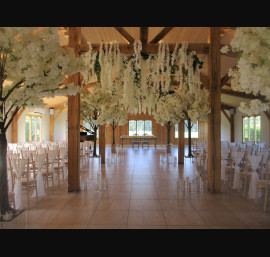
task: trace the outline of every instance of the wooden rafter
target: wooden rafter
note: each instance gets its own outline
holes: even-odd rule
[[[150,42],[151,43],[157,43],[167,35],[173,28],[174,27],[166,27],[162,29],[163,30],[159,32]]]
[[[227,73],[222,77],[221,82],[221,87],[226,84],[231,77],[227,74],[229,73]],[[231,68],[233,69],[237,68],[236,64],[234,67]]]
[[[221,106],[221,110],[229,122],[231,123],[231,119],[227,113],[226,113],[225,109]]]
[[[135,40],[123,27],[114,27],[124,38],[126,40],[131,44],[132,44],[136,41]]]
[[[235,107],[224,104],[221,104],[221,108],[225,110],[229,110],[234,109],[235,111]]]
[[[146,44],[148,41],[148,27],[140,27],[140,41],[143,43],[141,44]]]
[[[250,93],[251,94],[243,93],[245,92],[240,92],[232,90],[225,89],[221,89],[221,93],[224,94],[240,97],[241,97],[249,99],[258,99],[262,101],[266,101],[265,100],[266,97],[261,95],[256,96]]]

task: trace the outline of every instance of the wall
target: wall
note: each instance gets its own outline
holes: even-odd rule
[[[223,113],[222,111],[221,113],[221,141],[229,141],[229,143],[231,139],[230,130],[230,123],[226,117]],[[230,116],[230,112],[227,110],[224,111],[228,114],[229,118]]]
[[[32,108],[26,107],[25,109],[18,120],[18,143],[25,142],[25,119],[26,115],[31,113],[34,112],[39,112],[43,113],[42,116],[42,141],[49,141],[50,134],[49,136],[50,128],[49,109],[40,107],[30,107]],[[7,137],[8,143],[11,143],[11,128],[12,126],[10,125],[7,132]]]
[[[59,115],[54,122],[54,141],[65,141],[66,139],[66,130],[67,114],[67,110],[63,110]],[[59,110],[57,111],[55,111],[54,116],[56,116],[58,114]]]
[[[18,142],[25,142],[25,115],[32,112],[37,111],[43,113],[42,118],[42,141],[48,141],[50,137],[50,126],[49,109],[45,108],[28,108],[27,106],[18,121]],[[153,135],[157,136],[157,145],[167,145],[167,131],[166,127],[161,125],[157,123],[152,115],[144,114],[140,115],[129,115],[127,120],[152,120],[152,131]],[[66,140],[66,126],[67,112],[65,109],[57,118],[54,123],[54,141],[59,141]],[[270,145],[270,130],[269,121],[266,115],[263,112],[261,115],[261,136],[262,142],[266,142]],[[236,113],[234,117],[235,130],[235,141],[242,141],[242,120],[243,114],[236,108]],[[221,141],[230,141],[230,126],[229,122],[222,112],[221,115]],[[199,121],[199,138],[191,140],[207,141],[208,133],[208,126],[207,121]],[[120,135],[128,135],[128,131],[129,127],[127,122],[125,125],[116,127],[115,140],[117,145],[121,145]],[[110,125],[106,125],[106,145],[112,145],[112,129]],[[177,146],[178,142],[178,138],[174,138],[174,127],[172,127],[171,132],[171,143]],[[7,131],[7,139],[10,144],[11,142],[11,125]],[[123,144],[131,145],[131,140],[126,140]],[[185,139],[185,144],[188,145],[188,139]],[[55,115],[58,114],[56,110]]]
[[[128,117],[128,121],[130,120],[151,120],[152,122],[152,134],[156,136],[157,138],[157,145],[164,145],[164,147],[167,143],[167,128],[157,123],[153,115],[143,114],[137,115],[129,115]],[[129,124],[128,122],[124,125],[116,127],[115,136],[115,142],[117,145],[121,145],[121,141],[120,136],[124,135],[128,135],[129,131]],[[193,139],[191,140],[193,140],[207,141],[207,121],[205,122],[199,122],[199,138]],[[112,129],[110,125],[109,124],[106,128],[106,144],[111,146],[112,142]],[[171,143],[175,145],[178,145],[178,138],[175,138],[175,129],[174,125],[171,129]],[[126,145],[130,145],[132,144],[131,140],[125,140],[124,143]],[[185,139],[185,143],[187,146],[188,142],[188,139]],[[151,145],[151,140],[150,143]]]

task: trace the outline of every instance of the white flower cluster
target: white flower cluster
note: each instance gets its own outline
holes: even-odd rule
[[[122,95],[118,94],[112,95],[108,90],[104,90],[100,85],[100,83],[98,83],[93,87],[93,91],[88,93],[81,90],[80,94],[81,98],[80,111],[81,119],[89,122],[93,122],[100,125],[108,123],[112,123],[114,121],[118,125],[124,125],[127,121],[127,113],[124,109],[124,105],[122,103]]]
[[[253,99],[255,100],[251,100],[249,104],[247,104],[243,102],[240,103],[239,110],[240,111],[243,113],[248,115],[249,116],[257,115],[261,113],[260,112],[264,111],[268,111],[269,109],[269,104],[267,103],[263,103],[259,100],[257,99]]]
[[[237,70],[230,70],[228,75],[233,77],[231,85],[234,90],[238,90],[244,92],[249,93],[265,95],[267,100],[270,100],[270,50],[270,27],[238,27],[235,32],[234,37],[230,43],[232,51],[238,51],[241,53],[237,62]],[[260,106],[262,112],[265,108],[265,104],[263,104],[259,101],[254,101],[258,105],[256,109],[254,103],[250,103],[251,110],[258,111]],[[247,111],[248,106],[242,104],[240,109]]]
[[[64,86],[62,84],[67,76],[79,72],[83,72],[89,67],[88,64],[90,57],[90,53],[76,57],[72,48],[65,49],[59,45],[58,27],[51,28],[25,27],[5,27],[0,29],[0,61],[4,66],[0,73],[1,83],[0,85],[6,112],[10,112],[10,108],[20,107],[23,105],[31,103],[32,104],[40,103],[43,97],[52,97],[56,95],[75,95],[79,90],[72,84]],[[7,85],[6,81],[12,82]],[[7,115],[3,112],[3,116]]]
[[[207,89],[203,88],[197,88],[197,90],[191,91],[189,87],[183,85],[182,88],[178,88],[174,93],[163,96],[159,99],[156,112],[154,114],[155,118],[158,123],[164,124],[169,121],[176,123],[183,119],[191,119],[192,122],[195,123],[199,120],[205,120],[210,112],[210,109],[208,101],[208,97],[209,93]]]

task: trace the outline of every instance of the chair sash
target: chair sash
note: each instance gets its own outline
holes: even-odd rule
[[[14,159],[10,158],[11,166],[14,170],[16,175],[16,178],[14,188],[14,192],[15,196],[14,197],[15,201],[15,205],[17,209],[22,209],[22,185],[21,178],[22,174],[26,167],[28,160],[29,159]]]
[[[249,158],[250,164],[250,168],[251,166],[252,171],[249,188],[249,192],[248,194],[249,198],[254,199],[256,199],[256,186],[257,182],[259,179],[259,177],[256,171],[256,170],[258,167],[262,158],[262,156],[260,155],[250,155]]]
[[[41,170],[43,164],[46,159],[46,154],[33,154],[32,156],[36,166],[38,170],[36,178],[37,182],[37,187],[38,195],[39,197],[43,197],[46,196],[45,189],[44,190],[43,176]],[[30,197],[36,197],[36,191],[34,189],[32,196]]]

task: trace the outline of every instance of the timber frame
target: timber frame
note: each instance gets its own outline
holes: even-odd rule
[[[209,27],[210,43],[188,43],[188,51],[195,51],[199,54],[208,54],[209,67],[207,76],[201,73],[201,80],[204,86],[208,88],[210,93],[209,100],[211,111],[208,118],[208,190],[213,193],[220,192],[221,162],[221,144],[220,139],[221,111],[231,124],[231,140],[234,140],[234,115],[228,116],[224,110],[233,109],[234,107],[221,104],[221,94],[225,94],[248,98],[249,99],[259,99],[264,100],[262,96],[256,96],[232,90],[228,82],[230,78],[227,74],[221,78],[220,75],[220,68],[221,64],[220,57],[222,55],[235,58],[240,54],[230,51],[226,53],[221,53],[220,50],[225,45],[220,43],[220,37],[222,30],[218,27]],[[69,158],[73,163],[69,162],[69,173],[68,180],[69,186],[68,191],[79,191],[80,187],[78,177],[80,167],[78,158],[79,154],[78,137],[80,129],[79,125],[80,123],[78,119],[79,115],[80,96],[78,94],[74,97],[68,97],[68,118],[68,129],[69,139],[68,146]],[[173,30],[173,27],[165,27],[148,43],[148,27],[140,27],[140,40],[142,43],[142,53],[153,54],[158,53],[159,43],[168,33]],[[74,48],[74,52],[79,55],[89,50],[89,45],[81,41],[81,28],[68,27],[70,40],[69,47]],[[119,45],[120,51],[125,54],[134,54],[134,45],[135,39],[122,27],[114,27],[128,43]],[[183,163],[183,139],[184,133],[179,133],[179,153],[178,164]],[[101,158],[103,163],[105,163],[105,154],[104,147],[102,144]],[[100,50],[100,44],[92,44],[92,48],[95,52]],[[78,77],[72,79],[77,85],[81,85]],[[105,143],[105,134],[102,130],[102,137],[101,144]],[[174,50],[175,44],[168,44],[170,51]],[[266,113],[269,120],[270,114]],[[179,124],[179,128],[183,126],[183,124]],[[178,46],[181,47],[181,42]],[[227,88],[222,88],[224,86]]]

